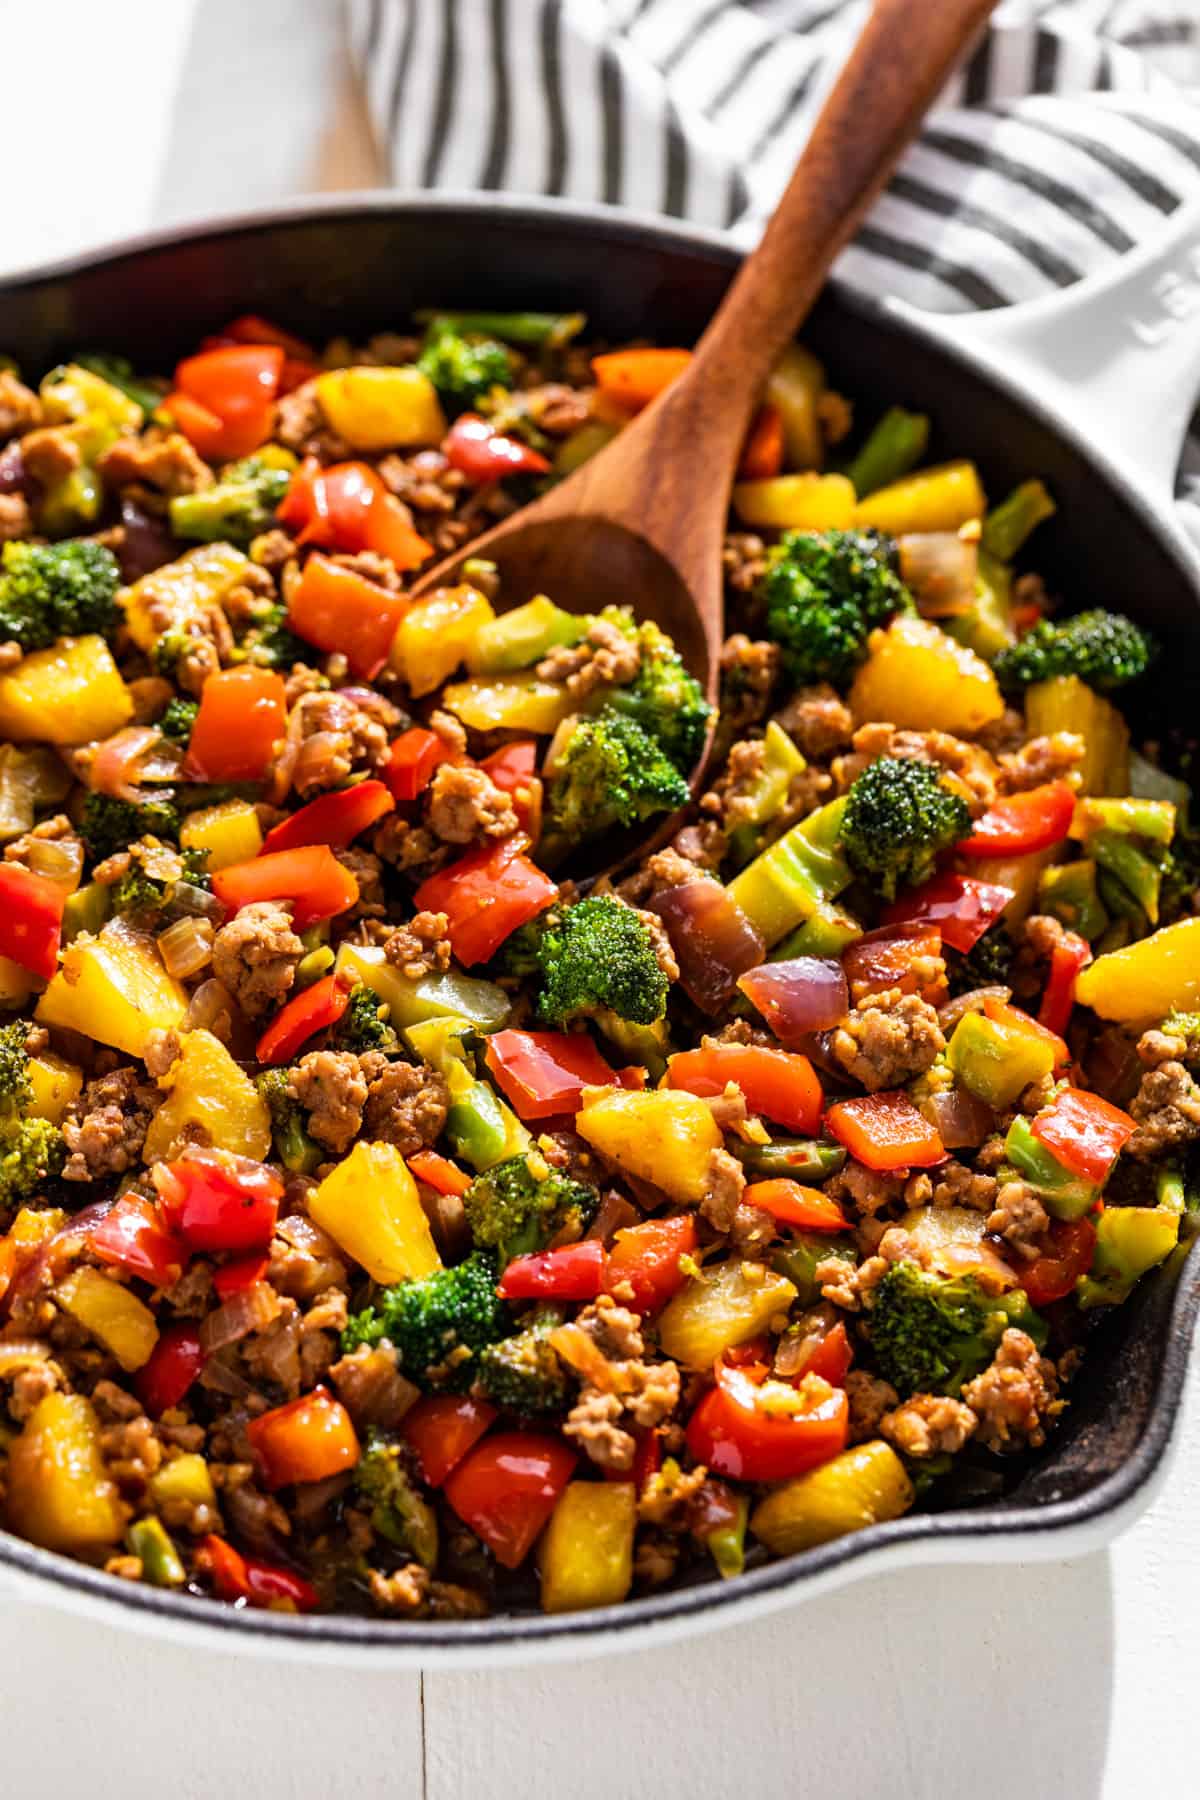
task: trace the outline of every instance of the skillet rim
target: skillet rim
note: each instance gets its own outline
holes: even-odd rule
[[[384,1661],[389,1651],[426,1664],[498,1660],[501,1649],[534,1654],[637,1647],[657,1631],[679,1635],[743,1618],[761,1601],[763,1610],[802,1598],[807,1583],[825,1589],[863,1574],[922,1561],[979,1559],[997,1561],[1002,1546],[1012,1555],[1026,1538],[1041,1556],[1067,1552],[1068,1533],[1101,1542],[1106,1521],[1137,1510],[1173,1442],[1200,1304],[1200,1259],[1184,1251],[1158,1278],[1175,1283],[1170,1305],[1156,1330],[1164,1344],[1143,1431],[1123,1465],[1084,1492],[1040,1505],[1001,1504],[941,1513],[912,1513],[720,1582],[713,1580],[587,1612],[561,1615],[510,1615],[433,1625],[339,1614],[286,1614],[198,1604],[195,1598],[129,1583],[0,1530],[0,1582],[11,1572],[18,1590],[41,1590],[47,1600],[98,1606],[109,1619],[165,1626],[200,1646],[222,1632],[229,1647],[299,1653],[371,1652]],[[372,190],[300,197],[265,207],[154,229],[0,277],[0,299],[160,251],[302,223],[343,221],[363,214],[499,215],[515,222],[643,247],[689,252],[734,269],[744,253],[722,232],[601,204],[469,192],[407,193],[402,190]],[[893,309],[849,289],[832,279],[840,306],[910,337],[990,383],[1100,470],[1194,589],[1198,565],[1185,534],[1157,512],[1142,489],[1076,428],[957,338],[944,335],[914,309]]]

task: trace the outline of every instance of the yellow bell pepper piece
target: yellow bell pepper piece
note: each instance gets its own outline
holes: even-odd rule
[[[155,1505],[161,1509],[176,1503],[217,1508],[217,1497],[208,1465],[202,1455],[194,1452],[182,1454],[163,1464],[150,1479],[151,1495]]]
[[[1129,729],[1119,709],[1076,676],[1059,676],[1030,686],[1025,695],[1026,722],[1032,735],[1049,735],[1063,730],[1081,735],[1085,748],[1081,767],[1081,792],[1091,796],[1120,797],[1129,793]]]
[[[200,1139],[214,1147],[261,1161],[270,1153],[272,1135],[269,1108],[260,1093],[220,1040],[207,1030],[197,1029],[183,1035],[180,1055],[157,1081],[168,1096],[153,1116],[142,1153],[148,1165],[175,1155],[197,1126],[205,1135]]]
[[[968,521],[982,517],[988,504],[974,463],[957,460],[918,471],[861,499],[856,506],[855,523],[860,526],[872,527],[895,537],[909,533],[954,532]]]
[[[13,1532],[47,1549],[76,1553],[99,1550],[119,1542],[125,1518],[114,1483],[108,1478],[100,1451],[100,1426],[91,1404],[83,1395],[48,1393],[36,1406],[9,1451],[7,1478],[7,1524]]]
[[[1200,918],[1191,917],[1161,929],[1146,938],[1097,958],[1077,974],[1075,988],[1076,999],[1106,1019],[1129,1022],[1158,1020],[1173,1010],[1189,1011],[1200,1007]]]
[[[651,1183],[682,1203],[698,1203],[706,1191],[711,1153],[722,1146],[722,1134],[704,1100],[683,1091],[666,1089],[641,1092],[609,1088],[594,1090],[576,1119],[576,1130],[604,1157],[628,1174]]]
[[[618,1603],[629,1593],[633,1574],[633,1547],[637,1516],[636,1490],[632,1482],[572,1481],[564,1488],[546,1529],[540,1549],[541,1604],[544,1612],[559,1613]]]
[[[0,956],[0,1009],[14,1009],[24,1005],[32,993],[36,979],[26,970],[11,959]]]
[[[823,475],[808,471],[736,483],[733,489],[733,507],[742,523],[757,527],[819,531],[849,528],[854,522],[856,503],[855,489],[847,477],[835,474]]]
[[[128,723],[133,713],[133,700],[102,636],[89,635],[75,639],[63,638],[54,645],[25,656],[12,671],[0,676],[0,734],[16,742],[37,740],[58,745],[76,745],[109,736]]]
[[[220,602],[243,578],[250,565],[247,557],[228,543],[201,544],[179,558],[148,573],[119,594],[130,635],[139,648],[150,654],[163,632],[184,630],[204,620],[207,608]]]
[[[316,378],[315,386],[320,406],[332,430],[355,450],[370,451],[438,444],[448,428],[435,387],[417,366],[381,366],[359,365],[326,372]]]
[[[126,1372],[135,1371],[147,1362],[158,1340],[158,1327],[150,1310],[132,1291],[93,1266],[85,1265],[76,1270],[54,1290],[56,1302],[112,1353]]]
[[[798,1291],[795,1285],[782,1275],[735,1258],[709,1267],[698,1277],[692,1278],[670,1301],[659,1319],[659,1340],[665,1355],[689,1368],[708,1369],[721,1353],[765,1331],[772,1321],[785,1314]]]
[[[182,821],[180,833],[181,847],[207,851],[206,871],[211,873],[256,857],[262,849],[263,836],[255,807],[247,801],[235,799],[188,813]]]
[[[45,422],[50,425],[59,425],[83,419],[90,414],[97,414],[114,430],[113,434],[138,432],[143,421],[143,408],[120,389],[97,374],[77,364],[68,364],[54,369],[40,382],[39,391]]]
[[[60,968],[40,998],[35,1015],[39,1023],[75,1030],[132,1055],[142,1057],[150,1031],[179,1027],[188,1006],[185,990],[167,974],[153,940],[118,920],[108,923],[96,937],[79,936],[66,948]]]
[[[68,1108],[81,1091],[83,1081],[82,1070],[47,1049],[29,1058],[27,1072],[33,1095],[30,1111],[31,1115],[56,1124],[60,1123]]]
[[[428,1020],[452,1016],[464,1019],[481,1030],[490,1031],[501,1027],[512,1009],[509,997],[496,985],[453,969],[440,974],[428,975],[415,982],[406,979],[395,965],[388,961],[381,947],[346,942],[338,946],[336,971],[351,982],[364,982],[389,1009],[389,1022],[400,1031]]]
[[[911,615],[900,615],[884,630],[873,632],[868,642],[868,656],[855,678],[848,698],[856,723],[879,720],[904,728],[972,734],[1003,715],[1004,703],[994,675],[986,663],[931,622]]]
[[[775,407],[780,414],[783,431],[786,467],[793,470],[812,470],[821,468],[824,454],[824,442],[818,411],[818,403],[826,385],[824,367],[813,354],[801,345],[793,343],[783,352],[769,376],[764,395],[765,402]]]
[[[24,1260],[27,1253],[48,1242],[65,1223],[67,1215],[63,1209],[22,1207],[17,1213],[6,1235],[0,1238],[0,1299],[2,1299],[17,1268]]]
[[[484,594],[467,584],[440,589],[412,604],[397,629],[390,658],[392,670],[403,679],[416,698],[435,691],[464,662],[480,628],[495,619],[494,610]]]
[[[377,1282],[389,1283],[426,1276],[442,1266],[413,1178],[395,1145],[359,1141],[345,1160],[337,1165],[308,1198],[308,1210],[312,1220]]]
[[[816,1469],[779,1485],[760,1502],[750,1517],[750,1531],[776,1555],[791,1555],[866,1526],[902,1516],[913,1505],[914,1491],[900,1458],[883,1440],[875,1439],[844,1451]]]
[[[442,703],[471,729],[483,730],[504,729],[550,734],[577,709],[577,703],[561,685],[539,679],[532,670],[513,674],[472,678],[446,686]]]

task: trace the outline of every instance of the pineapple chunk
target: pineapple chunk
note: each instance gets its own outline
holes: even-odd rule
[[[118,920],[108,923],[96,937],[80,936],[66,948],[58,973],[51,980],[37,1006],[35,1017],[42,1024],[74,1030],[134,1056],[142,1057],[151,1031],[179,1027],[188,1006],[184,989],[167,974],[153,940]]]
[[[59,745],[77,745],[112,735],[128,723],[133,713],[133,701],[103,637],[93,634],[74,639],[63,638],[51,647],[27,654],[11,672],[0,675],[0,735],[14,742],[38,741]]]
[[[442,1266],[412,1175],[393,1144],[360,1142],[307,1199],[310,1217],[377,1282],[388,1283],[426,1276]]]
[[[886,630],[874,632],[868,642],[868,658],[856,675],[849,698],[855,722],[887,721],[899,727],[970,735],[1003,715],[1004,703],[991,669],[981,659],[929,621],[910,615],[899,615]]]
[[[266,1102],[220,1040],[207,1030],[197,1029],[183,1035],[179,1057],[157,1081],[168,1095],[151,1120],[143,1151],[146,1164],[169,1159],[181,1149],[196,1126],[202,1128],[204,1140],[214,1147],[261,1161],[269,1154],[272,1138],[270,1115]]]
[[[88,1398],[54,1392],[39,1401],[9,1450],[7,1475],[7,1522],[11,1531],[45,1548],[78,1554],[102,1550],[119,1542],[126,1517],[100,1453],[100,1425]]]
[[[705,1100],[679,1090],[664,1089],[642,1092],[607,1088],[592,1090],[576,1119],[577,1132],[606,1159],[631,1176],[651,1183],[684,1204],[698,1204],[707,1190],[711,1153],[722,1146],[722,1135]]]

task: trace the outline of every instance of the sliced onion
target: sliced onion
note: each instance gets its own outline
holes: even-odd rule
[[[221,901],[209,890],[185,881],[178,881],[172,884],[170,906],[173,914],[204,919],[215,925],[220,924],[225,917],[226,909]]]
[[[946,1149],[975,1148],[983,1143],[995,1128],[995,1115],[987,1104],[964,1089],[957,1087],[929,1095],[922,1104],[921,1109],[938,1130]]]
[[[763,938],[719,882],[702,878],[665,890],[648,904],[663,920],[680,969],[680,983],[695,1005],[708,1014],[715,1014],[725,1006],[734,993],[739,977],[762,962],[766,950]]]
[[[848,983],[840,961],[806,956],[772,963],[764,963],[743,975],[736,985],[747,995],[784,1046],[791,1046],[807,1034],[829,1030],[846,1016],[849,1006]]]
[[[974,602],[978,570],[978,546],[951,532],[904,534],[898,541],[900,574],[916,599],[921,613],[928,618],[950,617],[969,611]]]
[[[124,497],[121,506],[121,522],[124,528],[122,541],[117,551],[123,582],[130,583],[175,559],[180,547],[163,520],[148,513],[133,500]]]
[[[193,916],[187,916],[176,921],[160,934],[156,941],[168,974],[177,979],[185,979],[195,974],[211,962],[214,933],[213,925],[209,920]]]
[[[234,1002],[223,984],[214,978],[209,978],[196,989],[191,998],[181,1029],[186,1032],[198,1029],[209,1030],[224,1042],[228,1042],[232,1027]]]
[[[199,1376],[200,1385],[209,1390],[237,1400],[245,1399],[258,1395],[258,1391],[224,1352],[218,1352],[207,1358]]]
[[[74,892],[79,885],[83,867],[84,853],[82,844],[77,838],[70,837],[60,840],[47,838],[31,840],[26,855],[27,865],[32,872],[62,888],[68,893]]]
[[[142,798],[139,787],[142,761],[161,744],[161,735],[155,726],[132,726],[123,729],[97,746],[88,774],[89,784],[94,791],[122,800],[136,803]]]
[[[263,1281],[257,1281],[247,1288],[235,1294],[204,1319],[199,1328],[199,1342],[207,1356],[270,1324],[280,1311],[279,1298],[271,1286]]]

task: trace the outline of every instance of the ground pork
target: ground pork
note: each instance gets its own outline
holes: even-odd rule
[[[748,739],[733,744],[728,753],[723,771],[714,789],[702,796],[701,804],[727,833],[746,823],[752,823],[761,797],[758,791],[765,763],[765,746],[762,739]]]
[[[669,983],[679,978],[679,966],[665,927],[661,918],[656,912],[636,909],[638,917],[644,927],[651,942],[658,967]]]
[[[577,1338],[590,1339],[594,1350],[581,1360],[588,1374],[564,1427],[565,1435],[575,1440],[596,1465],[624,1472],[631,1468],[637,1444],[629,1425],[651,1429],[661,1424],[678,1404],[680,1381],[678,1366],[670,1361],[643,1363],[644,1344],[638,1316],[605,1295],[581,1311],[569,1332]],[[605,1360],[597,1365],[595,1351]]]
[[[829,683],[820,683],[797,691],[775,718],[777,722],[808,758],[823,758],[849,744],[853,734],[853,720],[849,709]]]
[[[1155,1069],[1167,1062],[1185,1062],[1188,1051],[1187,1039],[1159,1028],[1153,1028],[1141,1034],[1137,1046],[1137,1057],[1148,1069]]]
[[[832,768],[840,791],[846,791],[866,767],[881,757],[918,760],[932,764],[955,778],[963,795],[976,813],[991,805],[996,793],[996,765],[991,755],[977,744],[967,742],[941,731],[920,731],[898,728],[886,722],[872,721],[858,728],[853,735],[851,753],[835,759]]]
[[[698,1208],[701,1215],[719,1232],[728,1232],[733,1224],[746,1186],[745,1172],[740,1162],[722,1147],[710,1152],[705,1179],[705,1189]]]
[[[1131,1116],[1138,1122],[1138,1128],[1128,1140],[1125,1150],[1136,1159],[1150,1161],[1187,1146],[1200,1138],[1200,1089],[1185,1065],[1176,1061],[1167,1061],[1145,1072],[1130,1107]]]
[[[419,1397],[419,1390],[399,1372],[395,1349],[389,1343],[372,1347],[364,1345],[332,1364],[328,1374],[357,1427],[364,1431],[373,1425],[386,1430],[395,1430]]]
[[[638,1518],[641,1523],[669,1530],[686,1530],[689,1510],[693,1501],[706,1483],[708,1471],[702,1466],[685,1471],[678,1462],[672,1460],[664,1467],[653,1472],[646,1479],[638,1501]]]
[[[1016,932],[1018,947],[1012,962],[1009,977],[1015,994],[1022,999],[1030,999],[1039,994],[1044,986],[1048,964],[1055,948],[1063,942],[1067,930],[1056,917],[1034,913],[1030,915]]]
[[[499,788],[482,768],[443,762],[435,774],[429,796],[428,825],[443,842],[459,845],[511,835],[518,825],[513,797]]]
[[[726,585],[735,596],[751,593],[757,586],[767,566],[767,548],[763,539],[754,533],[734,532],[725,534],[722,551],[722,567]]]
[[[537,666],[536,673],[540,679],[563,684],[572,698],[580,701],[599,687],[626,684],[636,679],[641,663],[641,651],[639,641],[608,619],[596,618],[580,644],[556,646]]]
[[[152,1423],[142,1410],[141,1402],[114,1382],[104,1379],[95,1384],[90,1398],[100,1422],[99,1448],[106,1472],[124,1497],[136,1505],[145,1501],[151,1479],[162,1464],[162,1448]]]
[[[761,1256],[766,1247],[777,1235],[778,1227],[773,1215],[754,1205],[743,1202],[738,1205],[729,1229],[731,1247],[740,1253],[752,1256]]]
[[[1004,1332],[992,1364],[962,1389],[962,1400],[978,1417],[977,1440],[991,1451],[1040,1447],[1045,1441],[1047,1424],[1062,1410],[1063,1403],[1057,1399],[1057,1380],[1054,1364],[1040,1354],[1033,1340],[1024,1332],[1012,1327]]]
[[[990,1211],[995,1203],[997,1182],[994,1176],[978,1172],[955,1160],[951,1160],[938,1169],[933,1179],[930,1198],[934,1206],[942,1208],[953,1206],[965,1207],[978,1211]]]
[[[946,1046],[935,1008],[915,994],[906,995],[900,987],[863,998],[832,1035],[832,1054],[849,1075],[870,1092],[901,1086],[930,1067]]]
[[[138,1069],[131,1067],[117,1068],[87,1083],[62,1120],[62,1132],[69,1154],[62,1173],[65,1180],[79,1183],[122,1174],[139,1163],[146,1131],[162,1096],[155,1087],[144,1082]]]
[[[987,1219],[987,1230],[1001,1237],[1018,1256],[1027,1261],[1035,1261],[1041,1253],[1050,1219],[1037,1194],[1023,1181],[1014,1179],[999,1185],[995,1207]]]
[[[445,913],[424,911],[418,913],[407,923],[392,930],[383,945],[387,961],[397,967],[405,978],[415,982],[430,974],[445,972],[451,966],[452,946],[447,936],[448,918]]]
[[[251,1552],[276,1559],[280,1551],[279,1540],[291,1534],[291,1521],[285,1508],[276,1497],[263,1494],[255,1483],[253,1466],[248,1461],[210,1463],[210,1473],[221,1498],[222,1508],[234,1536]]]
[[[326,464],[345,460],[351,453],[349,448],[329,426],[319,401],[315,378],[279,398],[272,435],[276,441],[303,455],[313,455]]]
[[[0,373],[0,442],[19,436],[40,424],[42,417],[41,403],[36,393],[24,385],[11,370],[3,369]]]
[[[674,887],[705,878],[707,871],[672,846],[654,854],[630,877],[621,882],[616,890],[620,898],[637,907]]]
[[[367,1086],[362,1127],[367,1139],[394,1144],[403,1156],[408,1157],[435,1143],[445,1126],[450,1096],[445,1077],[425,1063],[414,1065],[401,1060],[389,1061],[376,1051],[361,1057],[360,1067]]]
[[[1074,785],[1078,778],[1077,771],[1085,753],[1084,739],[1076,733],[1057,732],[1032,738],[1017,751],[1000,755],[997,788],[1000,793],[1013,793],[1028,790],[1053,781],[1067,779]]]
[[[33,521],[26,498],[22,493],[0,493],[0,543],[23,539],[30,536],[33,531]],[[15,645],[17,652],[15,659],[11,654],[10,645],[16,644],[14,639],[0,647],[5,651],[4,666],[13,666],[23,653],[19,645]]]
[[[814,1277],[823,1298],[847,1311],[869,1310],[874,1290],[892,1264],[901,1261],[924,1262],[918,1246],[909,1233],[892,1225],[881,1236],[875,1253],[857,1266],[836,1257],[825,1258],[815,1266]]]
[[[899,1395],[889,1383],[861,1369],[851,1369],[846,1376],[844,1385],[849,1411],[849,1442],[854,1443],[864,1442],[878,1435],[880,1423],[885,1414],[898,1405]]]
[[[743,633],[735,633],[725,641],[720,654],[721,722],[725,732],[735,734],[761,722],[767,711],[779,672],[780,654],[778,646],[769,642],[752,640]]]
[[[287,1093],[309,1112],[308,1131],[316,1141],[339,1155],[346,1151],[363,1124],[363,1108],[367,1101],[368,1087],[357,1056],[349,1052],[319,1050],[310,1052],[300,1059],[289,1077]]]
[[[917,1459],[958,1452],[975,1431],[978,1421],[971,1407],[944,1395],[918,1394],[883,1416],[879,1423],[880,1434],[906,1455]]]
[[[465,476],[451,465],[443,451],[428,448],[403,458],[395,453],[384,456],[378,466],[379,475],[392,492],[415,512],[437,519],[451,516],[467,485]],[[429,530],[423,520],[420,529],[427,535]]]
[[[188,494],[211,486],[215,479],[211,469],[185,436],[176,432],[163,433],[152,427],[143,437],[118,438],[99,458],[97,467],[110,491],[119,491],[135,484],[148,486],[167,496]]]
[[[290,913],[276,900],[250,903],[216,933],[212,948],[213,974],[230,993],[243,1013],[252,1020],[262,1017],[285,999],[293,986],[296,968],[305,954],[304,945],[292,929]]]
[[[374,832],[372,849],[382,860],[403,873],[427,875],[438,869],[451,855],[450,847],[437,839],[429,829],[392,814],[385,818]]]
[[[411,1562],[389,1575],[372,1568],[369,1578],[371,1599],[377,1610],[390,1616],[409,1618],[460,1619],[486,1616],[488,1608],[484,1597],[471,1588],[435,1579],[420,1563]]]
[[[904,1187],[904,1176],[872,1170],[851,1158],[825,1187],[829,1196],[844,1205],[848,1204],[859,1217],[871,1217],[900,1200]]]
[[[45,487],[53,487],[82,465],[82,453],[68,425],[35,428],[26,434],[22,443],[22,459],[26,473]]]
[[[390,733],[401,719],[398,709],[381,695],[365,688],[307,693],[296,704],[302,709],[299,750],[289,771],[286,761],[280,764],[271,798],[281,803],[287,793],[277,791],[287,778],[302,798],[342,785],[351,773],[375,770],[387,757]]]

